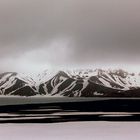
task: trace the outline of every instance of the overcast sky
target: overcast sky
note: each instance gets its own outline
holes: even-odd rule
[[[0,0],[0,71],[14,71],[25,72],[42,71],[46,69],[55,68],[84,68],[109,67],[107,68],[117,67],[140,71],[140,0]]]

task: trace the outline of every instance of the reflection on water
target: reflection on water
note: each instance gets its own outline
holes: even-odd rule
[[[83,112],[76,110],[70,110],[50,109],[35,109],[31,110],[19,110],[18,112],[0,113],[0,123],[50,123],[57,122],[76,121],[97,121],[101,120],[112,121],[132,121],[132,120],[135,121],[135,119],[138,121],[140,117],[140,112]],[[133,118],[134,116],[134,120]]]
[[[0,123],[50,123],[57,122],[78,121],[140,121],[140,100],[131,100],[125,99],[121,100],[115,99],[110,99],[106,100],[83,101],[77,102],[64,102],[52,103],[54,102],[46,103],[26,104],[2,106],[0,106]]]

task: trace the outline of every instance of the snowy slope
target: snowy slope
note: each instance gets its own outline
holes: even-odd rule
[[[66,72],[71,78],[78,79],[78,78],[89,79],[91,81],[97,83],[95,84],[100,84],[105,86],[108,87],[112,88],[121,89],[127,90],[132,88],[136,88],[140,87],[140,76],[139,74],[129,73],[125,71],[120,69],[118,70],[105,70],[99,69],[93,70],[87,69],[89,70],[82,70],[66,71]]]
[[[90,78],[94,81],[93,79],[96,77],[98,80],[97,79],[96,83],[101,84],[107,87],[120,89],[127,90],[134,88],[136,88],[140,87],[140,76],[139,74],[129,73],[125,71],[121,70],[111,70],[113,71],[109,70],[107,71],[103,70],[99,70],[97,75],[96,75],[93,77]]]
[[[59,71],[53,78],[46,82],[41,84],[39,92],[45,95],[45,94],[50,96],[71,96],[69,97],[78,96],[87,96],[87,93],[90,96],[94,96],[95,93],[106,92],[115,92],[119,91],[118,89],[114,89],[107,87],[104,86],[96,83],[92,81],[90,81],[90,77],[87,76],[88,73],[86,71],[86,75],[83,71],[83,73],[77,71],[75,72],[72,71],[72,73],[69,71]],[[93,74],[95,75],[95,73],[93,70]],[[91,75],[91,72],[90,73]]]
[[[25,92],[27,91],[25,90],[28,89],[28,92],[32,91],[33,95],[36,91],[35,84],[36,83],[32,80],[33,79],[23,74],[19,74],[14,72],[8,72],[0,74],[0,94],[3,95],[15,95],[16,92],[17,96],[20,91],[21,93],[21,89],[24,93]],[[24,90],[26,91],[23,91],[23,90],[24,88]]]
[[[75,70],[61,71],[56,74],[53,78],[48,81],[45,82],[40,85],[40,89],[39,92],[45,95],[45,94],[51,96],[84,96],[82,95],[87,96],[101,95],[116,92],[126,91],[128,90],[140,88],[140,75],[138,74],[129,73],[120,69],[118,70],[104,70],[100,69],[92,70],[89,69],[85,70]]]
[[[76,96],[99,96],[106,95],[106,96],[118,93],[118,95],[121,93],[125,93],[125,95],[127,91],[132,91],[134,94],[135,90],[137,90],[137,94],[140,88],[140,76],[139,74],[129,73],[125,71],[120,69],[118,70],[106,70],[98,69],[94,70],[90,69],[85,70],[81,69],[83,70],[64,70],[66,71],[47,70],[42,73],[35,75],[31,76],[27,76],[26,74],[17,73],[13,72],[9,72],[0,74],[0,94],[3,95],[12,95],[31,96],[35,95],[56,96],[67,96],[71,97]]]

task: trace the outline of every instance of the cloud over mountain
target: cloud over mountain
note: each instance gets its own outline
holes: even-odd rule
[[[21,0],[22,1],[14,0],[1,0],[0,3],[0,59],[1,71],[7,71],[14,70],[21,71],[22,67],[21,62],[24,66],[24,71],[33,70],[39,67],[58,67],[66,67],[71,65],[72,67],[103,66],[111,66],[115,65],[124,66],[125,63],[130,69],[132,66],[139,68],[138,66],[140,58],[139,54],[140,50],[140,20],[139,16],[140,10],[139,11],[140,2],[136,0],[131,1],[129,0],[108,0],[104,1],[96,0],[61,0],[57,1],[53,0],[27,0],[29,1]],[[30,65],[31,69],[28,69]]]

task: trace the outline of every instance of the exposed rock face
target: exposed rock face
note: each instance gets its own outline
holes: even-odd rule
[[[87,70],[82,70],[64,71],[60,71],[55,74],[51,74],[51,72],[44,71],[41,75],[40,73],[36,78],[29,77],[25,75],[16,73],[14,72],[8,72],[0,74],[0,94],[3,95],[10,95],[29,96],[41,95],[50,96],[58,96],[79,97],[84,97],[105,96],[116,96],[114,97],[121,96],[140,96],[140,76],[139,74],[129,73],[120,69],[118,70],[105,70],[99,69],[93,70],[89,69]]]

